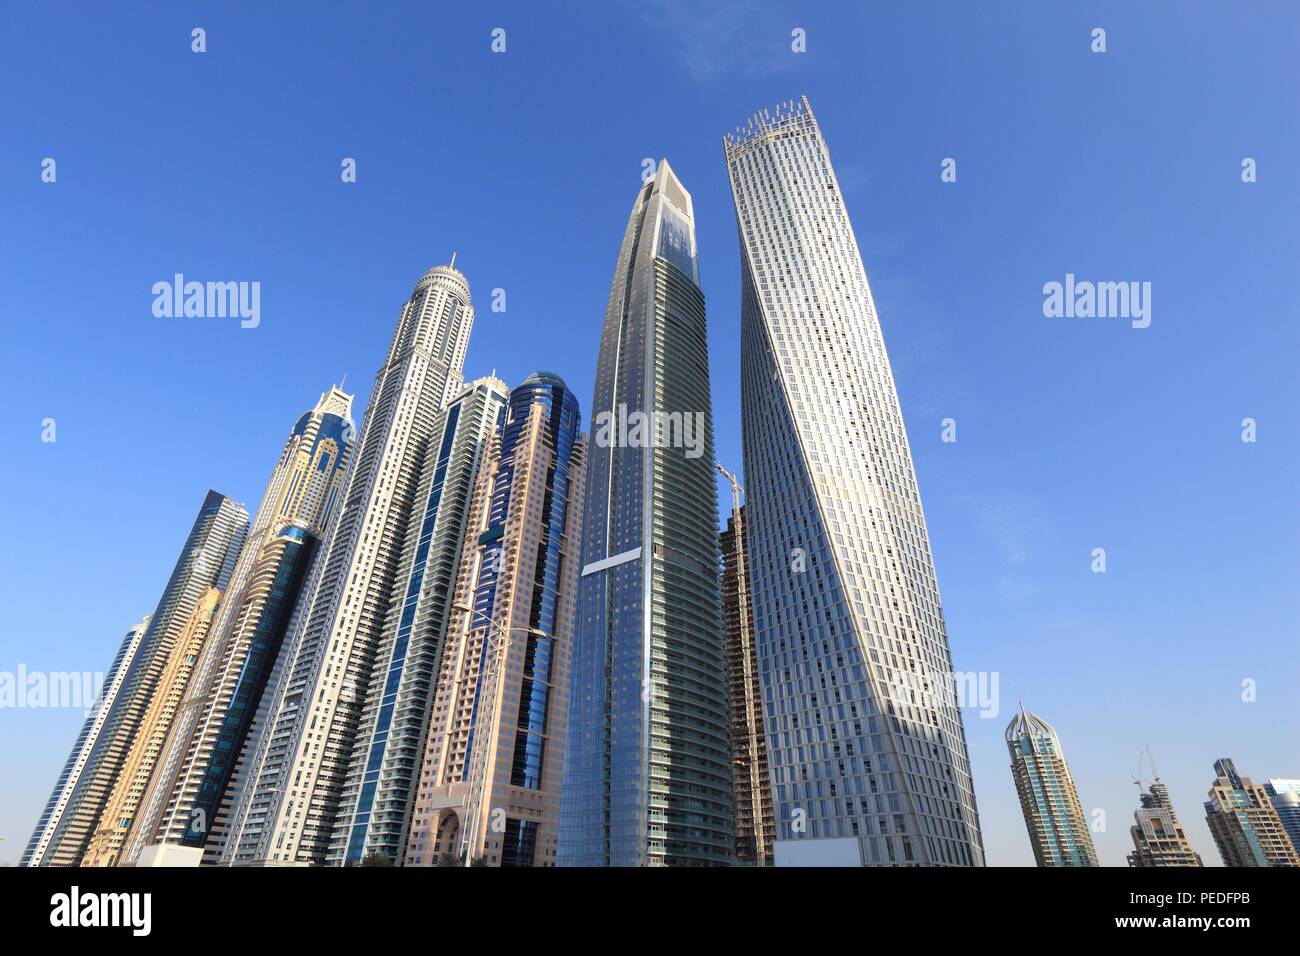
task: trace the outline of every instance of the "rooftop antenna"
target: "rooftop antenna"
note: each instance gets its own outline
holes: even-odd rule
[[[450,267],[454,268],[455,261],[457,253],[453,252],[450,263]]]
[[[345,387],[346,383],[347,373],[345,372],[342,377],[342,379],[338,387],[340,391]]]

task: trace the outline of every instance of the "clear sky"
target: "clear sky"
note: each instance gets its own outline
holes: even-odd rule
[[[1297,322],[1299,15],[1294,4],[817,3],[811,13],[794,5],[642,0],[607,4],[158,4],[7,4],[0,33],[0,349],[9,386],[1,433],[7,545],[0,552],[0,671],[104,671],[127,627],[152,610],[208,487],[254,506],[294,419],[346,373],[359,418],[400,308],[420,274],[456,253],[479,307],[465,372],[518,382],[540,367],[562,374],[588,409],[607,286],[645,158],[667,157],[694,197],[703,285],[708,303],[718,456],[740,467],[737,239],[720,137],[756,110],[806,93],[827,137],[884,325],[928,519],[956,668],[1000,675],[998,716],[965,711],[976,791],[990,863],[1032,863],[1001,735],[1019,696],[1059,730],[1085,806],[1107,811],[1098,846],[1103,864],[1124,865],[1139,749],[1149,744],[1197,850],[1218,865],[1200,807],[1220,755],[1253,777],[1300,776],[1297,704],[1298,449]],[[0,708],[0,860],[17,860],[79,727],[81,710]],[[153,316],[151,286],[178,273],[195,280],[261,282],[261,322]],[[1151,323],[1043,316],[1043,286],[1070,273],[1082,280],[1151,282]],[[192,28],[207,29],[207,53],[191,52]],[[1092,28],[1106,29],[1106,53],[1090,52]],[[356,159],[357,183],[340,182],[343,158]],[[943,418],[957,420],[957,442],[941,442]],[[940,182],[945,157],[957,160],[957,182]],[[1256,159],[1257,183],[1242,183],[1243,158]],[[506,312],[489,310],[492,289],[506,289]],[[806,29],[807,53],[791,52],[793,29]],[[1107,572],[1091,572],[1093,548],[1106,549]],[[1257,442],[1240,440],[1245,417],[1257,421]],[[506,30],[506,52],[490,52],[495,27]],[[57,161],[55,183],[40,180],[45,157]],[[56,442],[41,441],[44,418],[56,420]],[[1256,681],[1256,702],[1242,702],[1244,679]]]

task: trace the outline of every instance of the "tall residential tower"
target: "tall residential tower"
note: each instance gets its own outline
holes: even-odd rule
[[[1216,779],[1209,792],[1209,799],[1204,803],[1207,823],[1226,867],[1300,867],[1300,852],[1293,844],[1269,796],[1266,787],[1238,774],[1231,758],[1221,758],[1214,763]]]
[[[723,141],[741,244],[741,394],[748,558],[776,826],[776,862],[870,865],[984,865],[984,855],[947,634],[912,458],[875,304],[825,141],[806,98],[758,113]]]
[[[207,641],[213,619],[224,594],[221,590],[212,587],[199,601],[167,657],[155,691],[141,719],[140,726],[101,814],[99,824],[93,833],[81,862],[82,867],[113,866],[119,862],[123,845],[135,822],[141,799],[154,775],[159,755],[170,733],[197,661]]]
[[[108,715],[111,711],[143,637],[147,630],[150,619],[147,615],[142,621],[129,629],[111,665],[95,704],[87,715],[81,731],[20,861],[21,867],[35,867],[40,866],[88,761],[98,741]]]
[[[469,519],[455,592],[454,622],[444,650],[406,858],[407,865],[435,865],[467,851],[471,861],[504,866],[554,866],[578,564],[586,443],[581,433],[578,401],[557,375],[539,371],[511,392],[507,421],[485,456]]]
[[[178,639],[204,595],[212,588],[224,590],[228,585],[248,531],[248,511],[229,498],[210,490],[203,502],[179,558],[114,701],[42,861],[42,865],[71,866],[80,864],[91,836],[97,831],[105,804],[113,790]]]
[[[729,862],[733,848],[726,675],[718,576],[719,559],[705,304],[700,288],[692,200],[665,160],[638,192],[619,252],[607,306],[596,373],[583,524],[577,622],[574,635],[567,754],[559,840],[559,863],[578,866],[695,865]]]
[[[473,494],[488,447],[505,416],[509,390],[498,378],[482,378],[468,384],[437,417],[425,472],[415,498],[416,509],[408,525],[400,568],[373,667],[326,862],[351,865],[377,854],[395,865],[401,862],[412,813],[440,661],[453,611],[452,605]]]
[[[430,447],[443,406],[461,390],[463,362],[474,315],[466,278],[450,264],[428,270],[401,309],[386,361],[376,374],[339,518],[288,639],[282,675],[268,704],[267,723],[250,763],[248,780],[234,808],[223,857],[224,862],[305,865],[325,862],[362,721],[373,670],[397,589],[402,555],[422,478],[435,462],[437,449]]]
[[[300,415],[288,435],[253,520],[251,530],[181,709],[122,854],[123,862],[165,865],[212,863],[221,856],[231,800],[264,714],[260,705],[281,655],[284,638],[322,540],[339,510],[356,429],[351,416],[352,396],[335,387],[322,394],[315,405]]]
[[[1053,727],[1037,715],[1027,712],[1022,705],[1004,732],[1011,760],[1011,769],[1037,865],[1041,867],[1094,867],[1099,865],[1091,833],[1057,734]]]

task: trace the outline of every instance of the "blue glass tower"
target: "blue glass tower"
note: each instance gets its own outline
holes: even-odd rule
[[[719,554],[705,307],[699,281],[692,200],[665,161],[638,193],[618,256],[601,339],[595,388],[571,690],[569,729],[559,848],[561,866],[705,865],[729,862],[733,849],[728,701],[719,580]]]

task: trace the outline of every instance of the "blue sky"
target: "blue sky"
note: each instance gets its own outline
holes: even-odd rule
[[[737,243],[720,137],[757,109],[806,93],[828,140],[885,329],[921,485],[956,668],[1000,674],[999,716],[965,715],[989,862],[1032,863],[1001,736],[1018,696],[1059,729],[1086,808],[1107,811],[1098,846],[1103,864],[1124,865],[1139,749],[1149,743],[1197,850],[1218,865],[1200,807],[1219,755],[1254,777],[1300,776],[1297,746],[1297,381],[1297,43],[1300,15],[1292,4],[816,4],[721,3],[703,15],[685,0],[591,5],[325,5],[307,16],[280,5],[9,4],[0,37],[4,132],[0,139],[0,350],[10,388],[0,431],[8,544],[0,555],[0,591],[6,611],[0,670],[103,671],[127,627],[152,610],[196,510],[209,486],[255,506],[288,428],[344,372],[361,412],[400,306],[423,271],[457,253],[479,307],[465,374],[497,373],[512,385],[540,367],[563,374],[588,409],[607,284],[645,158],[666,156],[694,197],[710,338],[718,457],[740,467]],[[0,708],[0,860],[17,860],[81,721],[81,711]],[[180,272],[193,279],[261,282],[261,322],[153,317],[151,286]],[[1044,317],[1042,286],[1065,278],[1152,283],[1152,323]],[[957,419],[957,443],[940,442],[940,419]],[[342,158],[357,159],[358,182],[340,182]],[[192,28],[207,29],[207,53],[190,52]],[[1090,31],[1106,28],[1107,52],[1090,52]],[[957,182],[940,183],[943,158],[957,159]],[[1258,182],[1241,182],[1242,158],[1257,160]],[[1258,442],[1241,442],[1242,418],[1257,420]],[[807,53],[790,52],[793,28],[807,30]],[[506,289],[507,312],[489,310],[491,289]],[[1089,570],[1095,547],[1107,549],[1107,573]],[[494,27],[506,29],[506,53],[489,51]],[[57,160],[57,182],[41,182],[43,158]],[[46,417],[57,420],[57,442],[40,441]],[[1243,679],[1257,681],[1257,702],[1241,701]]]

